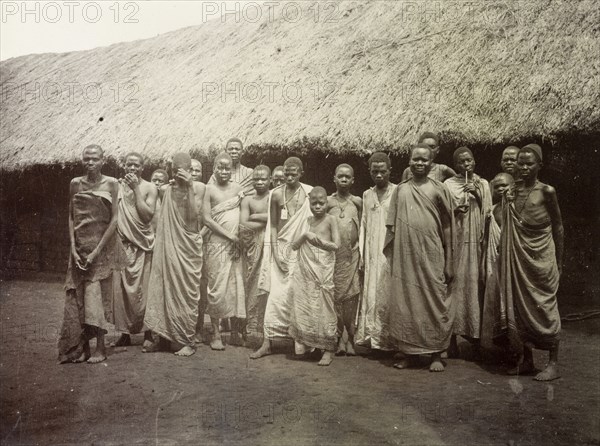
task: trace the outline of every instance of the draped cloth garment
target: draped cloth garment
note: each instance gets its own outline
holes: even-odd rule
[[[199,290],[203,260],[202,255],[202,239],[196,225],[188,228],[172,195],[173,188],[169,186],[165,191],[158,225],[150,278],[147,305],[144,321],[146,327],[164,338],[182,345],[193,346],[200,295]]]

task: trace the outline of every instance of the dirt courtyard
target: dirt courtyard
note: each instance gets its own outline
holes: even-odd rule
[[[501,365],[476,363],[465,360],[449,360],[445,373],[431,374],[426,368],[400,371],[392,368],[393,358],[371,358],[361,349],[362,356],[336,358],[330,367],[318,367],[315,362],[293,360],[290,345],[280,344],[272,356],[250,361],[248,348],[228,346],[224,353],[212,351],[205,344],[191,358],[180,358],[168,353],[141,354],[141,336],[135,336],[133,347],[110,349],[108,360],[100,364],[57,365],[57,340],[62,320],[63,302],[62,285],[54,281],[18,281],[1,282],[0,411],[1,445],[53,444],[140,445],[278,445],[282,444],[303,445],[576,445],[600,444],[600,318],[562,324],[561,379],[541,384],[528,377],[507,377]],[[540,367],[548,356],[536,350],[536,364]],[[108,341],[115,339],[115,333],[109,333]]]

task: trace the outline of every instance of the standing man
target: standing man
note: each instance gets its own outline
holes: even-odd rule
[[[110,327],[108,323],[112,321],[113,285],[118,282],[120,270],[124,262],[123,248],[116,234],[118,209],[118,181],[114,178],[103,175],[101,171],[104,163],[104,152],[99,145],[90,145],[84,148],[82,155],[82,163],[86,170],[86,175],[74,178],[70,183],[69,208],[70,259],[65,283],[66,295],[63,324],[58,346],[60,363],[77,362],[99,363],[106,360],[104,336]],[[96,337],[96,351],[90,355],[89,340]]]
[[[356,313],[360,291],[359,268],[360,259],[359,244],[359,223],[361,219],[362,199],[351,194],[350,190],[354,182],[354,170],[349,164],[341,164],[336,168],[334,179],[336,190],[328,199],[328,214],[333,216],[337,222],[340,241],[335,257],[335,267],[333,279],[335,287],[334,292],[334,299],[337,316],[337,328],[338,342],[336,355],[355,356],[354,343]],[[343,339],[344,328],[349,339],[345,343]]]
[[[174,353],[179,356],[192,356],[195,352],[195,336],[200,294],[199,290],[202,268],[202,238],[200,234],[202,201],[205,193],[205,186],[201,183],[193,181],[190,174],[191,158],[187,153],[178,153],[173,156],[174,183],[162,186],[160,193],[162,205],[156,236],[149,288],[146,312],[144,320],[145,326],[162,338],[177,344],[180,348]],[[155,339],[151,347],[142,349],[145,352],[158,351],[161,339]]]
[[[502,154],[501,161],[501,168],[502,172],[510,174],[516,181],[519,177],[519,173],[517,163],[517,156],[519,152],[519,147],[513,146],[509,146],[504,149]]]
[[[192,159],[192,163],[190,173],[192,177],[193,181],[201,182],[202,178],[202,165],[200,161],[196,159]]]
[[[131,345],[130,334],[136,334],[142,331],[145,311],[155,237],[152,223],[158,192],[156,186],[140,177],[144,167],[144,159],[142,155],[132,151],[125,158],[126,174],[119,186],[118,205],[119,209],[117,231],[123,244],[127,258],[127,266],[121,272],[121,293],[116,293],[114,305],[114,322],[116,330],[122,332],[121,338],[112,346],[126,346]],[[144,334],[144,347],[150,347],[152,341],[151,332],[146,330]]]
[[[259,165],[254,169],[253,176],[254,187],[256,194],[244,197],[241,202],[239,234],[242,250],[243,268],[246,299],[246,330],[241,331],[244,336],[246,332],[257,333],[263,333],[264,314],[268,293],[261,289],[261,282],[265,280],[266,270],[264,251],[265,233],[268,217],[270,170],[266,165]]]
[[[443,164],[438,164],[433,161],[428,176],[432,179],[442,182],[456,174],[453,169]],[[430,146],[432,150],[434,160],[438,155],[440,150],[439,143],[439,137],[436,133],[428,132],[424,132],[418,139],[418,144],[426,144]],[[402,178],[403,181],[410,178],[412,174],[410,167],[407,167],[403,173]]]
[[[289,277],[290,269],[296,266],[297,251],[292,250],[292,244],[298,236],[307,231],[308,225],[308,218],[311,214],[308,193],[312,190],[311,186],[301,183],[300,179],[303,173],[303,166],[301,160],[296,157],[289,157],[284,164],[285,184],[273,190],[271,196],[267,229],[270,233],[269,245],[272,255],[270,274],[270,292],[267,302],[264,321],[264,338],[262,346],[249,357],[255,359],[271,354],[271,340],[289,338],[288,331],[290,320],[291,303],[288,292],[290,284]]]
[[[386,225],[388,229],[385,250],[390,259],[392,274],[392,296],[390,300],[389,319],[390,333],[398,348],[406,357],[394,366],[401,369],[415,365],[416,355],[431,354],[430,372],[440,372],[445,370],[440,355],[449,345],[452,332],[453,317],[450,297],[447,292],[447,287],[453,277],[452,265],[453,237],[453,212],[450,194],[441,182],[427,177],[434,155],[428,145],[417,145],[411,150],[409,163],[412,174],[412,178],[399,184],[392,199]]]
[[[383,152],[376,152],[367,160],[371,177],[375,185],[363,193],[362,215],[360,227],[359,246],[361,250],[361,263],[364,270],[364,280],[362,298],[360,303],[358,325],[356,336],[356,343],[369,346],[373,351],[384,350],[393,350],[388,338],[386,321],[390,295],[391,273],[388,261],[384,255],[383,250],[386,233],[386,221],[391,198],[396,185],[389,181],[391,170],[391,162],[389,156]]]
[[[205,225],[207,233],[204,238],[206,244],[205,251],[205,257],[207,280],[207,306],[206,310],[211,319],[211,323],[214,333],[210,346],[214,350],[224,350],[220,332],[219,319],[233,318],[231,341],[233,345],[240,345],[239,332],[243,325],[242,319],[246,318],[243,276],[239,248],[240,201],[243,196],[243,191],[238,183],[230,181],[232,170],[232,158],[224,152],[216,156],[214,163],[214,175],[217,183],[207,185],[203,204]]]
[[[528,144],[519,151],[518,159],[521,181],[516,184],[514,194],[514,202],[507,208],[507,212],[503,220],[501,242],[501,265],[503,292],[514,307],[514,321],[509,320],[509,325],[515,325],[524,347],[523,357],[517,367],[509,371],[509,374],[527,374],[535,371],[532,353],[532,347],[549,350],[549,361],[545,369],[534,377],[539,381],[549,381],[559,378],[558,359],[559,339],[561,324],[556,295],[562,270],[564,239],[564,232],[560,210],[555,189],[537,179],[543,160],[541,147],[536,144]]]
[[[243,145],[241,140],[237,138],[232,138],[227,141],[225,150],[231,158],[232,162],[232,166],[231,177],[229,181],[234,182],[240,185],[245,196],[254,193],[254,190],[252,180],[252,175],[253,169],[243,166],[240,162],[241,156],[243,152]],[[214,172],[207,183],[208,184],[215,184],[217,180]]]
[[[457,174],[443,182],[452,195],[456,225],[456,252],[454,258],[455,263],[454,267],[455,279],[450,288],[450,292],[455,308],[454,334],[448,355],[452,357],[458,357],[458,348],[455,335],[461,335],[474,345],[477,351],[479,344],[481,321],[481,302],[483,298],[483,290],[480,283],[480,267],[482,256],[482,247],[485,221],[491,209],[491,202],[490,189],[488,182],[474,173],[475,161],[472,152],[466,147],[460,147],[454,153],[454,161]]]
[[[276,166],[273,170],[271,178],[271,188],[273,189],[281,185],[285,182],[284,171],[283,166]]]

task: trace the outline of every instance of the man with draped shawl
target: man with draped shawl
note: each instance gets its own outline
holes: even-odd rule
[[[368,159],[369,173],[375,185],[363,193],[363,204],[359,238],[360,257],[361,267],[364,271],[364,281],[361,298],[359,304],[358,325],[354,341],[360,345],[369,346],[373,352],[393,350],[388,336],[387,323],[388,308],[390,295],[391,273],[388,260],[383,253],[384,244],[386,233],[386,221],[391,198],[396,185],[389,181],[391,170],[391,162],[389,156],[383,152],[376,152]]]
[[[453,213],[450,194],[442,183],[427,176],[433,158],[431,150],[427,144],[420,144],[411,149],[409,163],[413,175],[409,180],[401,182],[396,188],[392,198],[386,224],[388,230],[384,251],[390,260],[392,275],[391,297],[389,308],[389,325],[390,335],[396,346],[406,357],[394,367],[402,369],[415,364],[416,355],[431,354],[430,372],[439,372],[445,370],[440,355],[448,347],[452,333],[453,317],[451,299],[446,289],[452,279],[453,227]]]
[[[265,243],[265,263],[270,266],[268,280],[259,285],[262,289],[269,292],[264,319],[264,339],[260,348],[249,356],[254,360],[271,353],[271,341],[279,339],[289,339],[288,331],[290,322],[291,303],[289,296],[290,278],[291,270],[297,266],[297,252],[292,249],[292,243],[298,236],[306,231],[308,223],[307,219],[311,214],[308,196],[313,187],[299,182],[304,170],[301,160],[296,157],[290,157],[285,161],[284,166],[285,183],[273,190],[270,198],[268,218],[266,232],[271,237]]]
[[[549,350],[549,361],[545,369],[534,376],[537,381],[549,381],[561,377],[557,366],[561,324],[557,303],[557,293],[562,267],[564,236],[561,214],[555,189],[537,180],[539,171],[542,166],[542,148],[536,144],[528,144],[520,150],[517,160],[521,180],[516,183],[514,192],[509,197],[513,202],[506,209],[502,223],[500,259],[501,270],[500,274],[501,290],[507,301],[507,315],[509,332],[516,329],[523,351],[523,355],[516,368],[509,370],[508,374],[526,374],[535,372],[532,351],[532,347]]]
[[[65,284],[66,292],[63,323],[58,345],[60,363],[79,362],[99,363],[106,360],[104,337],[113,320],[112,313],[114,294],[120,279],[119,272],[124,262],[123,248],[116,233],[118,208],[117,198],[119,186],[116,179],[102,174],[101,170],[104,163],[104,152],[99,145],[89,145],[82,152],[82,162],[87,172],[85,176],[74,178],[70,184],[69,215],[70,254]],[[89,340],[96,337],[96,351],[90,355]]]
[[[146,311],[144,321],[145,326],[160,337],[151,347],[142,349],[146,352],[157,351],[161,346],[161,338],[176,344],[180,348],[174,353],[179,356],[190,356],[195,353],[195,336],[200,295],[200,282],[202,270],[202,239],[200,232],[202,221],[201,208],[206,187],[201,183],[193,181],[190,173],[191,165],[191,157],[185,153],[176,153],[172,160],[174,183],[161,186],[160,195],[162,203],[157,230],[149,285]]]
[[[270,169],[264,165],[260,165],[255,168],[253,173],[254,195],[245,196],[241,201],[239,234],[242,251],[242,259],[246,300],[246,327],[242,334],[251,333],[255,335],[262,334],[265,308],[268,293],[261,289],[260,285],[264,278],[266,267],[264,260],[265,231],[267,222],[269,197]]]
[[[484,223],[491,209],[491,194],[488,182],[474,173],[475,161],[472,152],[466,147],[460,147],[454,153],[454,163],[457,174],[443,182],[452,195],[456,227],[456,246],[454,272],[455,279],[450,286],[450,291],[455,309],[454,333],[448,353],[449,357],[458,357],[458,350],[456,335],[461,335],[471,343],[477,355],[479,345],[483,291],[480,280],[480,269],[482,254]]]
[[[220,332],[219,319],[233,318],[231,340],[232,345],[240,345],[239,332],[243,326],[243,321],[246,317],[244,284],[243,280],[242,263],[240,256],[239,240],[240,202],[244,195],[240,185],[230,181],[232,166],[232,160],[228,153],[224,152],[216,156],[214,163],[214,175],[217,180],[216,184],[207,185],[204,201],[205,241],[205,257],[207,280],[207,306],[206,311],[210,317],[214,334],[210,344],[212,350],[224,350]]]
[[[143,329],[143,323],[145,311],[155,235],[152,225],[158,191],[155,185],[140,177],[144,167],[144,158],[140,153],[132,152],[125,156],[126,175],[120,182],[118,200],[119,205],[117,231],[126,253],[127,265],[121,272],[121,291],[115,294],[114,311],[115,330],[123,332],[120,338],[112,346],[124,346],[131,345],[130,334],[140,333]],[[144,346],[149,347],[152,342],[150,330],[145,330],[145,337]]]

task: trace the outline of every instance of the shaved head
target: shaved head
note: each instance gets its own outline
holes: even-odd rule
[[[104,150],[99,145],[95,144],[92,144],[85,147],[82,152],[82,155],[86,153],[88,151],[97,151],[99,152],[101,157],[104,158]]]
[[[386,163],[386,165],[389,169],[391,166],[391,161],[389,157],[386,153],[379,151],[378,152],[374,152],[371,156],[368,161],[368,165],[370,168],[372,163]]]
[[[492,181],[492,183],[494,183],[498,181],[504,181],[510,184],[514,183],[514,178],[510,174],[503,172],[498,174],[497,174]]]
[[[309,192],[309,196],[312,198],[319,197],[317,196],[323,195],[327,196],[327,192],[326,191],[323,187],[319,186],[316,186]]]
[[[303,164],[301,160],[299,158],[295,157],[290,157],[286,159],[284,163],[284,167],[288,167],[286,166],[292,167],[292,166],[296,167],[300,170],[298,171],[303,171]]]
[[[340,169],[345,168],[349,169],[350,171],[352,176],[354,176],[354,172],[353,167],[348,164],[345,163],[338,165],[335,170],[335,174],[337,174]]]
[[[254,172],[266,172],[269,177],[271,176],[271,171],[269,167],[265,165],[259,165],[254,168]]]
[[[226,152],[221,152],[215,157],[214,161],[214,165],[218,164],[220,162],[218,161],[224,160],[228,161],[231,163],[232,163],[232,159],[230,155]]]
[[[191,167],[191,158],[189,154],[184,152],[180,152],[173,155],[172,159],[173,169],[175,172],[179,169],[189,170]]]

